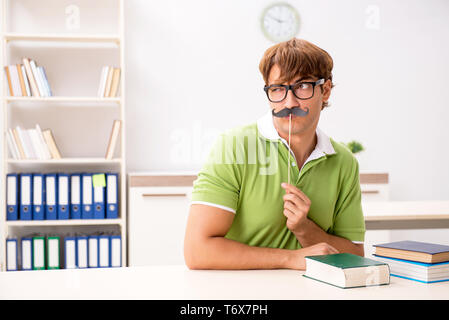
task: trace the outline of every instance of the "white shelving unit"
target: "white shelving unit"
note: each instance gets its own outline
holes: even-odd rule
[[[6,101],[9,102],[51,102],[72,102],[81,103],[85,102],[94,103],[112,103],[121,104],[121,98],[108,98],[86,97],[5,97]]]
[[[87,34],[83,35],[63,34],[57,34],[59,35],[51,34],[23,34],[5,33],[3,38],[7,41],[41,41],[74,42],[92,42],[96,43],[103,42],[108,43],[108,42],[117,44],[118,45],[122,42],[120,36],[121,35],[115,35]]]
[[[6,271],[6,240],[10,235],[19,237],[31,232],[52,233],[59,233],[98,232],[107,231],[120,232],[122,239],[122,266],[127,266],[127,226],[125,134],[126,130],[125,111],[125,77],[126,73],[124,55],[124,0],[112,0],[106,3],[116,5],[117,32],[109,33],[88,32],[58,33],[39,32],[33,33],[15,32],[9,29],[8,19],[11,13],[9,7],[12,0],[0,0],[2,25],[1,36],[1,100],[3,121],[2,126],[2,159],[0,229],[0,259],[1,271]],[[7,95],[7,83],[5,83],[4,66],[20,62],[11,62],[15,58],[22,58],[9,56],[8,47],[17,43],[20,47],[24,43],[28,50],[34,46],[44,47],[48,52],[60,47],[67,48],[75,44],[76,54],[85,47],[89,50],[96,46],[102,47],[105,43],[115,50],[114,56],[118,57],[116,67],[121,68],[119,97],[109,98],[100,98],[96,96],[59,95],[54,90],[52,97],[12,97]],[[17,173],[44,172],[119,172],[119,219],[81,220],[56,220],[6,221],[6,175],[12,172]],[[59,110],[68,110],[86,115],[91,114],[93,110],[101,108],[101,112],[116,112],[116,118],[121,120],[121,133],[115,156],[112,160],[106,160],[104,156],[108,140],[95,141],[99,145],[105,145],[95,156],[71,156],[55,160],[15,160],[10,158],[5,132],[13,123],[24,119],[14,119],[14,110],[31,104],[33,114],[39,113],[40,108],[49,109],[53,113]],[[80,6],[84,4],[89,7],[81,10],[102,10],[101,6],[91,8],[88,1],[81,2]],[[101,68],[108,63],[94,66],[98,69],[98,84],[100,80]],[[45,5],[45,1],[39,4],[40,8],[54,5],[54,1]],[[47,69],[49,61],[42,65]],[[72,119],[66,119],[68,127]],[[106,126],[112,129],[112,121]],[[34,17],[33,21],[39,21],[38,17]],[[25,119],[31,122],[35,119]],[[82,54],[78,59],[83,59]]]

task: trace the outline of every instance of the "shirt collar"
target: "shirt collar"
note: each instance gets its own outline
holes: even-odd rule
[[[273,117],[271,111],[269,111],[263,116],[257,120],[257,127],[259,132],[261,136],[268,140],[272,140],[276,141],[283,140],[279,135],[274,125],[273,121]],[[317,139],[317,143],[314,152],[324,153],[328,155],[336,153],[329,138],[322,130],[317,127],[316,131]]]

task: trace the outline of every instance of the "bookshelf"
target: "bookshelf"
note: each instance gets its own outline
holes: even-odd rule
[[[1,8],[1,71],[0,84],[1,88],[2,122],[1,154],[2,160],[1,186],[0,237],[0,261],[1,271],[6,271],[6,238],[11,237],[21,237],[30,233],[61,234],[61,240],[66,234],[106,232],[120,233],[122,240],[121,251],[122,257],[122,266],[127,266],[127,224],[125,134],[126,130],[125,111],[125,81],[124,0],[78,1],[76,7],[82,26],[71,30],[62,22],[70,18],[67,9],[70,5],[63,1],[58,3],[48,0],[38,2],[27,0],[0,0]],[[118,182],[119,219],[20,220],[7,220],[6,209],[6,174],[11,173],[60,173],[96,172],[118,172]],[[62,155],[61,159],[40,160],[36,159],[17,160],[12,157],[9,151],[6,132],[10,128],[19,125],[29,129],[34,123],[53,130]],[[22,57],[34,58],[38,64],[44,66],[53,95],[49,97],[26,96],[28,97],[9,96],[4,67],[13,64],[19,64]],[[121,70],[120,75],[119,94],[115,97],[98,97],[97,92],[102,66],[113,65]],[[105,158],[106,150],[114,119],[121,120],[120,136],[113,158],[109,160]],[[27,21],[28,26],[19,25],[22,20]],[[79,135],[79,141],[72,138]],[[64,19],[57,15],[62,13]]]
[[[120,98],[108,98],[86,97],[5,97],[6,102],[44,102],[49,103],[53,102],[72,103],[81,103],[85,102],[90,103],[95,103],[99,104],[104,103],[113,103],[120,106],[121,100]]]
[[[114,43],[118,45],[120,44],[121,40],[119,35],[83,34],[85,35],[61,34],[35,34],[5,33],[3,38],[7,41],[39,41],[72,42],[91,42],[98,43],[102,42],[107,43]]]

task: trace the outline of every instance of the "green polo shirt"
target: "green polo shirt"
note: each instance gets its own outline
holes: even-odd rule
[[[297,167],[293,152],[289,151],[287,142],[279,136],[274,126],[271,113],[267,113],[255,123],[235,128],[221,134],[213,146],[207,160],[194,183],[192,195],[192,204],[198,203],[220,208],[234,213],[235,217],[231,226],[225,237],[253,246],[292,249],[299,249],[301,245],[293,234],[286,226],[286,218],[283,214],[283,196],[286,192],[281,186],[281,182],[288,182],[288,158],[290,152],[291,172],[291,183],[304,192],[311,201],[308,217],[326,232],[359,243],[364,242],[365,226],[361,203],[358,162],[347,148],[327,136],[317,127],[317,145],[301,169]]]

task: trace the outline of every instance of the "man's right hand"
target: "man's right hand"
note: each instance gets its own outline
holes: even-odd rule
[[[323,255],[340,253],[332,246],[328,244],[323,242],[324,243],[320,243],[304,248],[298,249],[293,251],[289,260],[288,267],[289,269],[305,270],[306,268],[305,257],[308,256]]]

